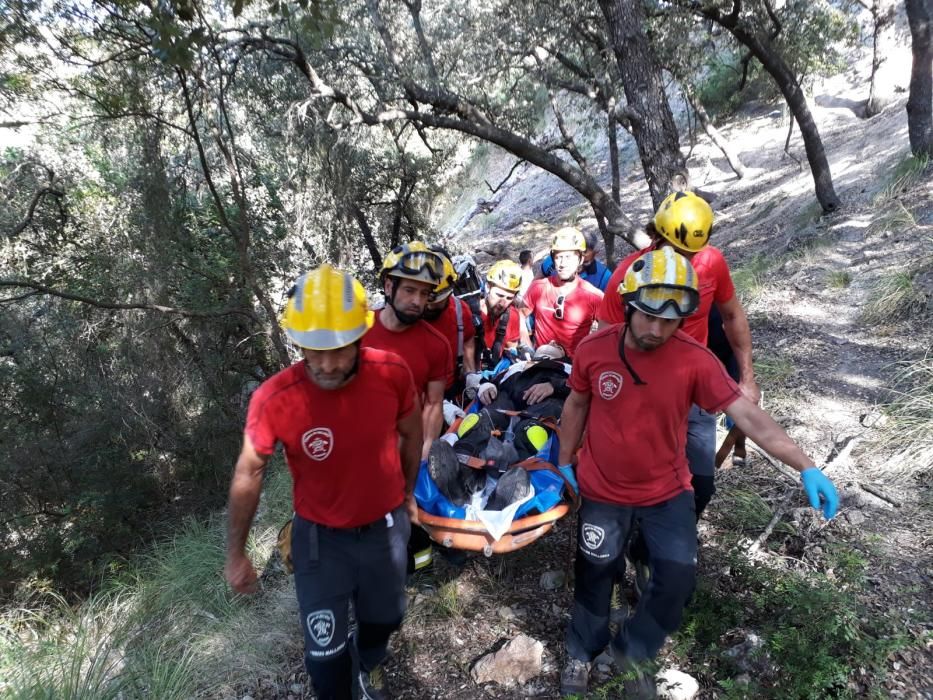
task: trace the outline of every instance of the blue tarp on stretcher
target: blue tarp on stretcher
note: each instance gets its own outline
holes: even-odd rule
[[[515,518],[534,512],[544,513],[560,503],[564,482],[556,473],[543,469],[528,472],[534,491],[534,497],[519,507]],[[465,520],[465,508],[456,506],[447,499],[439,490],[429,474],[426,461],[423,461],[420,467],[414,493],[418,505],[429,514],[444,517]],[[537,457],[556,465],[559,449],[559,441],[553,433],[537,456]]]

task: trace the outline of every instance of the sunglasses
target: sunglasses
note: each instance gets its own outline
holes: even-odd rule
[[[560,295],[557,299],[555,305],[554,313],[554,317],[558,320],[563,320],[564,316],[564,304],[566,297],[565,295]]]
[[[635,303],[636,307],[647,313],[668,318],[684,318],[694,313],[699,307],[700,297],[697,290],[690,288],[659,285],[659,286],[643,286],[635,292],[630,301]]]

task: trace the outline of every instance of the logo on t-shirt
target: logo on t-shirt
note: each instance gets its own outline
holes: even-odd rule
[[[332,610],[321,610],[310,613],[307,617],[306,622],[309,635],[314,642],[320,647],[325,647],[329,645],[333,638],[335,629],[335,618]]]
[[[328,428],[314,428],[304,433],[302,437],[302,447],[306,455],[313,460],[317,461],[321,461],[327,458],[331,453],[333,446],[333,432]]]
[[[598,377],[598,386],[600,395],[603,399],[608,400],[614,399],[618,395],[623,383],[623,378],[619,373],[611,371],[605,371]]]
[[[585,548],[593,551],[598,550],[605,538],[605,533],[604,529],[598,526],[590,524],[584,524],[582,528],[582,543]]]

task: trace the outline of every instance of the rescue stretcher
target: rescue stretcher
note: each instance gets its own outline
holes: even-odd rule
[[[518,550],[536,541],[553,529],[555,523],[569,513],[577,505],[578,497],[555,466],[559,452],[559,432],[555,420],[549,426],[551,433],[547,442],[536,455],[516,464],[528,471],[535,493],[532,499],[520,507],[507,532],[496,540],[481,521],[467,519],[465,508],[454,505],[441,493],[429,474],[426,464],[422,462],[415,489],[420,525],[434,542],[446,548],[483,552],[486,557]],[[482,469],[482,463],[477,460],[469,460],[468,466]],[[447,432],[456,432],[462,419],[457,419]],[[475,401],[468,412],[474,412],[480,408]]]

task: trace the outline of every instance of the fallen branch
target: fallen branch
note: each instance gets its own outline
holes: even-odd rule
[[[858,482],[858,486],[865,491],[889,503],[899,509],[902,505],[901,501],[894,498],[887,494],[879,488],[870,484],[863,482]]]
[[[786,493],[780,505],[774,512],[772,517],[761,534],[747,549],[748,554],[756,554],[761,548],[770,536],[777,524],[781,519],[796,494],[796,488],[789,488]]]
[[[780,461],[775,460],[751,440],[747,440],[747,445],[783,474],[793,479],[795,487],[788,490],[763,532],[747,549],[748,553],[753,554],[758,552],[770,536],[798,492],[799,485],[797,476],[790,477],[789,473],[790,469]],[[854,447],[861,440],[860,436],[851,436],[835,442],[833,451],[826,461],[822,471],[826,472],[832,465],[841,460],[847,459]],[[841,449],[837,449],[836,445],[842,444]]]

